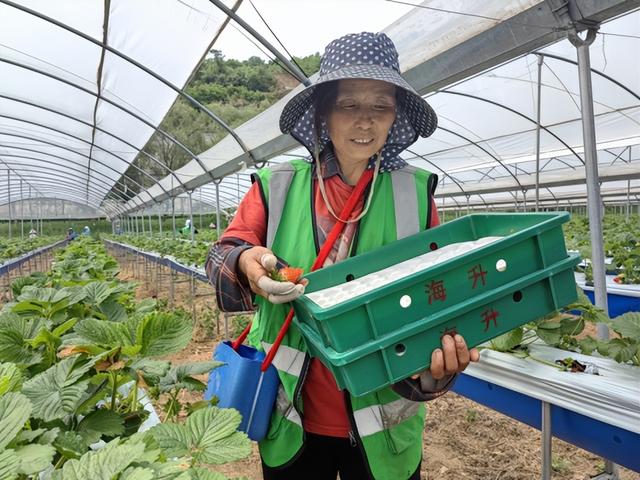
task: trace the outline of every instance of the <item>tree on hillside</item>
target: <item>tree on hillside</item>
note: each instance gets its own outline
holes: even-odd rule
[[[204,60],[186,89],[187,93],[221,118],[232,128],[237,127],[270,106],[285,95],[296,83],[278,81],[288,75],[277,65],[272,62],[267,62],[256,56],[243,61],[225,59],[223,53],[215,49],[210,51],[211,56]],[[227,135],[226,131],[203,113],[197,110],[187,101],[179,96],[159,127],[196,154],[202,153]],[[167,168],[175,171],[193,158],[173,141],[158,133],[154,133],[144,148],[145,152],[159,160],[166,168],[162,167],[142,153],[137,156],[135,165],[157,180],[165,177],[168,173]],[[320,54],[295,59],[308,76],[319,70]],[[131,166],[125,173],[146,189],[155,182]],[[134,184],[128,188],[128,194],[133,197],[139,190]]]

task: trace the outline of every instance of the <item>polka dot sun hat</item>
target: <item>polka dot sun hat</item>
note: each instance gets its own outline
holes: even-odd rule
[[[329,43],[322,58],[319,74],[317,81],[295,96],[286,104],[280,117],[280,128],[283,133],[289,133],[301,143],[313,154],[316,138],[318,138],[320,151],[330,142],[326,124],[322,122],[316,137],[315,126],[315,93],[318,85],[343,79],[372,79],[388,82],[399,88],[396,120],[390,129],[387,141],[382,151],[380,171],[392,171],[407,164],[397,155],[417,140],[418,136],[429,137],[437,128],[437,117],[434,111],[428,104],[400,75],[397,51],[391,39],[383,33],[364,32],[355,34],[348,34]]]

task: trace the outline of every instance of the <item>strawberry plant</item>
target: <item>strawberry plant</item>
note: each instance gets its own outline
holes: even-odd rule
[[[612,262],[606,266],[608,273],[617,275],[616,279],[617,283],[634,284],[640,284],[640,231],[638,224],[637,217],[629,220],[620,215],[606,215],[603,220],[603,230],[605,254]],[[591,259],[591,250],[588,218],[574,215],[571,220],[564,227],[565,238],[568,249],[579,251],[583,259]],[[586,261],[586,266],[582,267],[587,282],[592,284],[593,276],[590,261]]]
[[[513,354],[522,358],[530,357],[541,362],[529,354],[528,345],[537,341],[542,341],[549,345],[563,350],[574,351],[588,355],[596,351],[601,355],[611,358],[620,363],[627,363],[640,367],[640,312],[628,312],[610,320],[603,310],[593,305],[582,291],[578,288],[578,301],[564,308],[562,312],[555,312],[539,320],[517,328],[490,341],[488,346],[484,347]],[[583,332],[586,323],[606,323],[616,335],[608,340],[597,340],[590,336],[582,338],[576,338]],[[562,369],[566,366],[549,364]],[[568,312],[578,312],[578,316],[574,314]]]
[[[220,479],[225,477],[205,469],[205,465],[245,456],[250,452],[249,439],[236,431],[240,421],[237,412],[212,408],[208,401],[182,406],[178,400],[181,390],[202,391],[206,386],[195,377],[218,366],[218,362],[196,362],[175,366],[160,357],[183,349],[192,337],[191,319],[182,311],[160,311],[153,300],[133,301],[133,284],[117,280],[118,265],[106,254],[103,245],[82,238],[59,252],[51,272],[15,282],[12,287],[17,296],[15,301],[5,305],[0,313],[0,479],[23,479],[38,475],[42,478],[115,478]],[[169,397],[165,411],[167,420],[175,420],[185,406],[190,414],[186,424],[136,433],[148,415],[141,402],[146,395],[157,397],[163,394]],[[225,459],[215,455],[216,448],[229,452]],[[174,439],[184,439],[178,452]],[[91,451],[98,445],[106,444],[103,449]]]
[[[44,237],[12,239],[4,239],[0,238],[0,265],[1,265],[9,260],[22,256],[37,249],[54,243],[62,239],[61,237],[50,237],[46,236]]]
[[[197,268],[203,268],[209,250],[212,242],[200,240],[196,241],[192,244],[189,240],[177,238],[177,239],[158,237],[124,236],[111,237],[111,240],[130,245],[144,251],[157,254],[163,257],[172,257],[181,264],[188,266],[194,266]]]

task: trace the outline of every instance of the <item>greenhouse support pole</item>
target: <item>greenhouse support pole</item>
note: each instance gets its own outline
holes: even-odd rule
[[[21,239],[24,239],[24,207],[23,186],[23,181],[21,177],[20,182],[20,199],[21,205],[20,203],[21,208],[20,208],[21,230]]]
[[[150,211],[148,215],[149,221],[149,233],[151,237],[153,233],[152,230],[152,217]]]
[[[12,237],[12,214],[11,191],[11,186],[10,181],[11,171],[7,166],[7,178],[8,200],[8,216],[9,220],[8,227],[8,234],[10,240]]]
[[[188,191],[189,205],[189,211],[190,227],[190,231],[191,243],[194,244],[195,239],[194,234],[195,236],[194,230],[195,230],[193,221],[192,200],[192,191],[190,191],[189,193]]]
[[[220,237],[220,205],[219,186],[219,182],[215,182],[216,194],[216,227],[217,239],[221,238]]]
[[[146,234],[145,221],[144,213],[142,210],[140,213],[140,217],[141,223],[140,221],[141,227],[141,232],[142,236],[145,236]]]
[[[590,228],[595,304],[608,313],[608,306],[606,286],[605,257],[604,253],[602,223],[602,204],[598,170],[591,76],[589,47],[596,38],[597,26],[587,29],[586,39],[582,40],[575,31],[569,33],[568,38],[577,50],[580,96],[585,158],[587,197],[588,203],[587,208]],[[618,479],[618,469],[614,463],[605,459],[605,473],[609,474],[611,479]],[[603,323],[597,323],[597,336],[601,341],[609,338],[608,326]]]
[[[630,219],[631,210],[630,193],[630,180],[628,180],[627,183],[627,198],[626,213],[626,217],[627,223]],[[631,147],[628,148],[629,163],[631,163],[632,159],[631,151]]]
[[[551,404],[542,400],[541,404],[542,408],[541,416],[542,444],[542,469],[541,480],[551,480],[552,462],[552,439],[551,416]]]
[[[202,211],[203,207],[202,198],[202,188],[200,188],[199,195],[199,226],[201,231],[202,229],[202,216],[203,212]]]
[[[171,206],[172,212],[171,210],[172,220],[172,238],[175,239],[176,237],[176,232],[175,211],[175,197],[171,196]]]
[[[631,209],[630,200],[630,180],[627,180],[627,191],[626,210],[626,215],[625,213],[626,220],[628,223],[630,216],[630,207]]]
[[[158,218],[159,232],[160,236],[162,236],[162,219],[160,211],[158,214]]]
[[[537,55],[537,62],[538,67],[537,76],[537,105],[536,128],[536,166],[535,189],[535,211],[539,212],[539,185],[540,163],[540,142],[541,120],[541,89],[542,67],[544,59],[541,55]]]
[[[29,191],[28,189],[29,195],[29,205],[30,225],[30,229],[34,229],[33,218],[32,198],[31,186],[29,186]]]
[[[582,40],[575,32],[569,34],[568,38],[577,50],[581,110],[585,160],[588,207],[588,213],[592,251],[592,257],[594,288],[596,306],[608,311],[606,286],[605,261],[602,232],[602,202],[600,192],[594,119],[593,100],[591,77],[589,47],[595,39],[597,30],[591,27],[587,32],[586,40]],[[602,340],[609,338],[608,326],[600,322],[597,326],[597,337]]]

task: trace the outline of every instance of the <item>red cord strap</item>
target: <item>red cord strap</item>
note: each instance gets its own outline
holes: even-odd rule
[[[342,219],[349,219],[353,210],[373,177],[373,169],[368,169],[364,171],[354,189],[350,195],[339,216]],[[327,237],[318,255],[311,268],[311,272],[320,269],[323,265],[337,239],[343,230],[346,223],[338,220]],[[291,308],[287,315],[275,341],[266,356],[261,367],[262,372],[266,371],[270,365],[291,323],[294,313],[293,307]],[[238,338],[232,344],[232,349],[237,350],[247,336],[251,328],[251,321]]]

